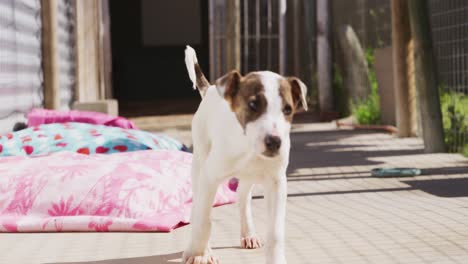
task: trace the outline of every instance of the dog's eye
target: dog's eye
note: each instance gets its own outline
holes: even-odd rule
[[[258,101],[256,100],[251,100],[250,102],[249,100],[248,106],[250,110],[254,112],[258,111]]]
[[[290,105],[286,105],[283,109],[283,113],[286,115],[290,115],[292,112],[292,107]]]

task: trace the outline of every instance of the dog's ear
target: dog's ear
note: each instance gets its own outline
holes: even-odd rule
[[[307,88],[306,86],[299,78],[295,77],[288,77],[287,79],[291,86],[291,90],[294,103],[297,109],[300,103],[302,107],[306,112],[308,110],[307,99],[306,101],[307,92]]]
[[[234,97],[238,94],[240,88],[240,84],[242,76],[241,75],[237,70],[234,70],[220,78],[216,81],[216,87],[220,96],[227,100],[227,101],[232,102]]]

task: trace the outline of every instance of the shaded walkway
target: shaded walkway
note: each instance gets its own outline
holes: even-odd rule
[[[417,139],[397,139],[383,133],[336,130],[329,124],[310,124],[304,123],[295,126],[292,136],[293,145],[288,179],[287,256],[289,264],[335,263],[468,263],[468,160],[457,154],[423,154],[421,141]],[[169,234],[155,233],[130,234],[126,233],[86,234],[78,233],[56,234],[0,234],[0,263],[94,263],[98,264],[123,263],[176,263],[186,245],[191,226],[187,225]],[[212,244],[216,253],[224,264],[245,263],[263,263],[263,250],[248,251],[239,249],[239,224],[237,206],[231,205],[214,209],[214,226]],[[370,169],[383,166],[417,167],[423,170],[423,175],[410,178],[396,178],[378,179],[370,176]],[[253,202],[253,212],[260,234],[264,234],[266,221],[265,206],[260,188],[257,188]],[[166,127],[162,128],[189,143],[188,118],[183,121],[167,120],[180,129]],[[140,120],[149,124],[156,128],[152,122]]]

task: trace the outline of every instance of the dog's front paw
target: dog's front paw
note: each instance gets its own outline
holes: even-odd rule
[[[188,252],[184,252],[183,258],[182,259],[182,263],[185,264],[219,264],[219,261],[217,257],[210,253],[205,253],[204,255],[200,255],[192,254]]]
[[[264,245],[263,244],[261,240],[257,235],[252,235],[254,236],[246,236],[241,238],[241,248],[248,249],[253,249],[260,248]]]

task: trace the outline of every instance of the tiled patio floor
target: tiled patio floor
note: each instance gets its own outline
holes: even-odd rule
[[[286,234],[287,256],[289,264],[310,263],[468,263],[468,160],[457,154],[423,154],[421,141],[417,139],[397,139],[389,135],[373,132],[359,132],[347,130],[335,130],[331,124],[305,124],[296,126],[292,138],[293,146],[289,176],[287,229]],[[60,263],[77,262],[106,264],[177,263],[186,242],[190,229],[190,225],[168,234],[156,233],[130,234],[126,233],[90,234],[75,233],[55,234],[0,234],[0,263]],[[246,263],[263,263],[263,250],[248,251],[239,249],[239,223],[236,205],[229,205],[214,209],[214,226],[212,244],[223,264]],[[396,178],[380,179],[371,177],[369,171],[373,168],[383,166],[416,167],[423,169],[423,175],[411,178]],[[253,202],[254,215],[259,231],[263,234],[266,222],[264,201],[259,190]],[[183,135],[185,143],[189,144],[188,131],[177,131],[176,135]]]

